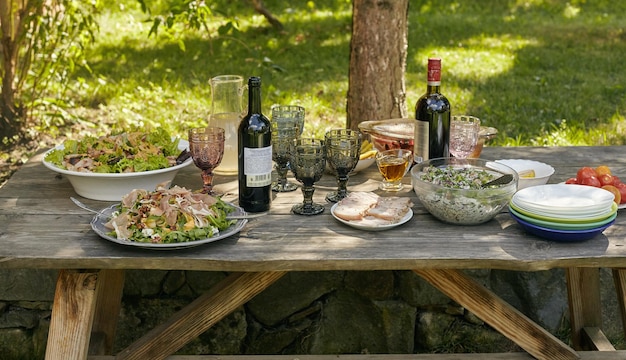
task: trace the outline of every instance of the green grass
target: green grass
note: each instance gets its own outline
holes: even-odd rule
[[[413,112],[414,103],[425,90],[425,68],[428,55],[440,56],[443,60],[442,90],[452,102],[453,113],[479,116],[484,124],[498,128],[500,133],[491,145],[604,145],[625,143],[626,74],[622,65],[626,47],[625,4],[603,0],[592,1],[520,0],[514,1],[484,0],[443,2],[411,0],[409,15],[409,41],[406,82],[409,115]],[[329,128],[345,126],[345,104],[347,92],[351,22],[351,1],[322,0],[289,5],[278,1],[266,1],[265,5],[286,25],[284,32],[277,32],[245,2],[225,6],[221,1],[213,2],[214,12],[237,16],[239,32],[220,37],[216,31],[225,20],[217,16],[211,24],[212,33],[188,31],[148,38],[149,23],[133,1],[110,2],[100,18],[101,30],[97,45],[90,50],[89,61],[94,74],[80,74],[85,83],[72,97],[95,124],[104,121],[115,126],[161,124],[176,133],[183,133],[186,128],[206,123],[211,106],[208,79],[220,74],[259,75],[263,78],[263,106],[267,115],[272,104],[301,104],[307,109],[305,134],[320,136]]]

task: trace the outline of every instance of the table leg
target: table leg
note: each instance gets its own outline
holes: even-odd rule
[[[584,350],[589,347],[585,343],[584,327],[589,327],[602,328],[601,311],[600,286],[599,279],[599,269],[595,268],[566,268],[566,274],[569,304],[572,342],[575,349],[580,350]]]
[[[50,360],[87,359],[87,355],[94,314],[97,295],[97,280],[99,275],[98,271],[83,272],[75,270],[61,270],[58,275],[47,342],[45,359]]]
[[[121,308],[121,302],[123,293],[125,270],[119,270],[109,269],[107,270],[101,270],[98,279],[98,287],[95,312],[89,348],[89,355],[108,355],[112,353],[115,334]]]
[[[479,283],[457,270],[445,269],[417,269],[413,271],[422,277],[449,297],[467,309],[486,322],[502,334],[516,343],[531,355],[538,359],[580,359],[575,351],[538,325]]]
[[[117,355],[117,360],[130,359],[142,360],[147,359],[156,360],[163,359],[181,348],[187,343],[198,336],[276,281],[283,276],[286,272],[277,271],[275,272],[235,273],[230,275],[204,294],[180,311],[175,314],[165,323],[156,327]]]
[[[613,269],[613,278],[617,294],[618,302],[624,331],[626,334],[626,269]]]

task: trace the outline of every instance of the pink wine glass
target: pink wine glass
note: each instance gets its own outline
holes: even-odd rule
[[[221,162],[224,152],[224,139],[225,129],[217,127],[208,127],[204,128],[194,128],[189,130],[188,139],[191,156],[194,162],[195,166],[202,170],[201,174],[203,183],[202,193],[210,194],[214,194],[213,187],[213,171]]]

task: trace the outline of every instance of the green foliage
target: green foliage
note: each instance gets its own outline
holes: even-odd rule
[[[453,105],[453,112],[477,115],[487,125],[496,127],[500,132],[490,145],[563,145],[624,144],[625,73],[621,71],[626,45],[624,33],[626,4],[604,1],[571,1],[549,0],[515,1],[482,0],[447,2],[421,0],[410,3],[407,70],[405,74],[409,115],[416,100],[425,90],[426,58],[432,55],[443,57],[443,89]],[[206,26],[195,29],[180,24],[171,28],[176,32],[159,31],[150,35],[153,16],[142,12],[137,2],[126,0],[120,4],[113,2],[99,19],[102,30],[95,47],[89,50],[89,64],[96,76],[82,69],[75,75],[81,82],[70,98],[82,107],[106,114],[106,122],[115,126],[160,124],[181,135],[188,126],[206,124],[210,105],[209,78],[222,74],[257,75],[263,77],[263,103],[266,114],[272,104],[300,104],[307,109],[305,135],[321,136],[330,127],[344,127],[348,76],[352,2],[327,0],[290,3],[264,1],[265,6],[285,25],[284,32],[275,31],[247,2],[210,1]],[[152,8],[148,14],[167,15],[170,2],[147,2]]]
[[[33,127],[39,130],[53,128],[67,120],[68,113],[64,110],[73,105],[70,99],[65,97],[67,90],[74,82],[70,82],[70,78],[78,67],[89,70],[84,58],[85,46],[94,40],[97,27],[94,17],[96,12],[94,4],[82,1],[63,0],[59,1],[40,2],[37,9],[30,9],[26,18],[22,36],[14,43],[19,49],[16,60],[14,89],[16,101],[23,105],[29,113],[26,119],[34,119]]]

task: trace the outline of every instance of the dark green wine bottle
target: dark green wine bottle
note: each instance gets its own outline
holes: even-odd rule
[[[416,118],[414,144],[414,162],[420,162],[435,158],[449,157],[450,118],[451,112],[451,107],[447,98],[440,93],[441,77],[441,59],[435,58],[429,58],[428,66],[427,92],[417,101],[415,110]]]
[[[248,81],[248,113],[242,120],[238,129],[238,169],[239,205],[247,212],[263,212],[270,210],[271,200],[272,145],[271,138],[271,127],[269,119],[262,114],[261,107],[261,79],[257,77],[250,77]]]

